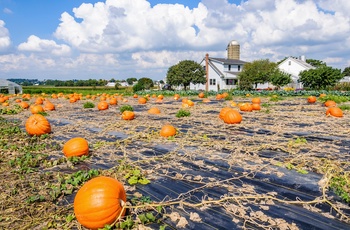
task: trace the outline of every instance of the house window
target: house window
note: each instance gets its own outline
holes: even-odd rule
[[[231,71],[231,65],[228,65],[228,71]]]
[[[242,66],[238,65],[238,71],[240,71],[241,67]]]
[[[236,85],[237,84],[237,80],[235,79],[226,79],[226,85]]]
[[[209,79],[210,81],[209,80],[210,85],[216,85],[216,79]]]
[[[288,65],[291,65],[291,61],[290,62],[289,60]]]

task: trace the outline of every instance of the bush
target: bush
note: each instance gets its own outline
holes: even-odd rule
[[[185,109],[181,109],[177,112],[176,117],[180,118],[181,117],[186,117],[191,115],[190,111],[184,110]]]
[[[94,108],[95,107],[94,103],[90,102],[85,102],[87,103],[84,103],[83,107],[86,108]]]
[[[120,107],[120,112],[123,113],[125,111],[133,111],[133,107],[130,105],[124,105]]]

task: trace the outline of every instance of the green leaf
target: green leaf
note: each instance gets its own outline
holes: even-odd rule
[[[149,182],[151,181],[146,178],[140,178],[138,181],[138,183],[142,184],[143,185],[151,183]]]
[[[138,183],[138,177],[133,176],[128,179],[128,183],[131,185],[133,185]]]

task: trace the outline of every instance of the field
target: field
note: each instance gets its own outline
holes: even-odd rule
[[[9,98],[9,107],[1,107],[2,113],[0,120],[0,185],[0,229],[85,229],[74,217],[73,203],[76,192],[87,180],[100,175],[114,177],[123,183],[127,194],[127,216],[105,229],[308,229],[350,229],[350,169],[349,165],[350,149],[350,111],[343,110],[344,116],[340,118],[325,115],[326,107],[322,104],[325,99],[317,98],[317,103],[309,104],[305,97],[261,97],[261,111],[241,112],[242,122],[238,124],[226,124],[219,117],[220,110],[227,106],[239,111],[232,102],[242,103],[251,101],[252,96],[233,96],[231,100],[216,100],[214,95],[208,98],[212,101],[205,103],[196,96],[187,97],[194,102],[194,106],[183,108],[182,101],[169,96],[158,102],[151,96],[146,104],[139,104],[138,99],[131,96],[118,97],[118,105],[110,105],[107,110],[99,111],[97,107],[101,94],[94,99],[83,97],[76,102],[70,103],[67,95],[53,99],[46,95],[33,95],[27,102],[32,105],[38,97],[46,98],[56,106],[55,110],[45,112],[51,126],[51,133],[36,137],[27,135],[24,125],[31,114],[30,110],[23,110],[16,106],[15,99],[24,99],[20,95]],[[83,137],[89,141],[89,156],[66,158],[61,151],[64,143],[74,137]],[[120,108],[124,105],[131,105],[136,115],[135,120],[121,120]],[[165,138],[158,135],[163,124],[172,124],[178,131],[174,137]],[[146,112],[152,107],[158,107],[162,113],[155,115]],[[177,117],[180,108],[190,112],[190,116]],[[95,108],[83,108],[87,101],[93,103]],[[340,105],[346,109],[350,104],[346,99]]]

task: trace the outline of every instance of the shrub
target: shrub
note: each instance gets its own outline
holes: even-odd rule
[[[177,112],[176,117],[180,118],[181,117],[186,117],[191,115],[190,111],[184,110],[185,109],[181,109]]]
[[[95,107],[94,103],[90,102],[85,102],[87,103],[84,103],[83,107],[86,108],[94,108]]]
[[[133,107],[130,105],[124,105],[120,107],[120,112],[123,113],[125,111],[133,111]]]

